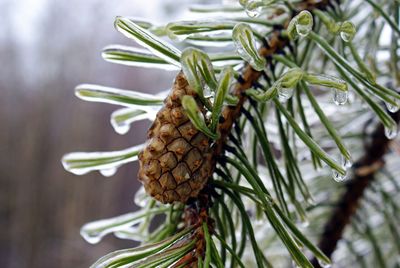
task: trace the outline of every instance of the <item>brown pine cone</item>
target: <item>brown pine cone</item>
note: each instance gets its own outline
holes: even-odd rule
[[[201,103],[198,99],[196,94],[190,87],[183,73],[180,71],[175,80],[174,85],[170,93],[164,101],[164,105],[157,114],[156,118],[152,125],[148,131],[148,140],[146,146],[139,155],[139,161],[140,165],[138,177],[143,184],[147,193],[162,203],[185,202],[191,197],[197,197],[200,190],[204,187],[211,172],[211,158],[210,139],[201,132],[197,130],[186,115],[181,104],[181,98],[185,95],[191,95],[196,99],[200,107]]]

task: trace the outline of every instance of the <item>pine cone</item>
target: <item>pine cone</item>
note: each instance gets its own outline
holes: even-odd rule
[[[197,130],[186,115],[181,104],[181,98],[185,95],[191,95],[196,99],[200,107],[202,107],[201,103],[198,99],[196,94],[190,87],[183,73],[180,71],[175,80],[174,85],[170,93],[164,101],[164,105],[157,114],[156,118],[152,125],[148,131],[148,141],[146,146],[139,155],[139,161],[140,165],[138,177],[143,184],[147,193],[162,203],[167,203],[180,202],[185,203],[191,197],[197,197],[200,191],[205,185],[210,174],[211,170],[211,158],[210,139],[201,132]],[[205,111],[203,108],[203,115]]]

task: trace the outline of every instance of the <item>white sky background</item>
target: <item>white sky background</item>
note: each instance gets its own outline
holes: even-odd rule
[[[208,1],[168,0],[121,0],[117,1],[95,0],[0,0],[0,63],[5,59],[1,54],[8,53],[6,47],[13,46],[17,51],[15,60],[21,74],[21,78],[28,84],[36,83],[45,77],[51,76],[53,72],[62,71],[62,67],[57,61],[57,57],[69,50],[74,36],[82,42],[79,47],[84,46],[85,40],[78,38],[92,33],[100,47],[91,47],[97,52],[89,56],[94,57],[99,55],[102,47],[112,43],[134,44],[128,40],[114,30],[113,25],[115,17],[119,15],[143,18],[157,24],[180,19],[184,16],[189,4],[205,2]],[[46,49],[52,50],[48,54],[49,58],[43,59]],[[46,64],[46,68],[39,70],[38,65]],[[46,70],[46,74],[41,74],[42,70]]]
[[[25,43],[29,43],[34,40],[39,27],[40,21],[47,11],[48,7],[51,2],[57,2],[57,0],[2,0],[10,5],[8,10],[9,14],[10,24],[11,31],[15,33],[19,42]],[[131,0],[129,1],[124,0],[120,1],[114,1],[114,3],[108,3],[104,4],[109,8],[110,13],[115,13],[115,16],[120,15],[139,16],[161,22],[167,18],[165,12],[161,7],[161,3],[165,4],[169,2],[178,2],[180,1],[157,0],[149,0],[145,1],[139,0]],[[102,1],[94,0],[86,0],[77,5],[75,8],[79,9],[85,6],[89,3],[99,3]],[[180,4],[175,6],[182,7],[184,1]]]
[[[118,15],[140,17],[158,24],[185,18],[193,19],[193,15],[185,11],[190,4],[205,2],[216,4],[221,1],[213,0],[204,1],[181,0],[122,0],[116,1],[98,0],[0,0],[0,45],[7,46],[6,41],[12,40],[11,45],[15,45],[18,50],[17,60],[25,79],[31,83],[34,82],[38,71],[37,64],[42,62],[42,53],[37,52],[44,47],[48,46],[52,49],[58,49],[62,54],[62,49],[71,44],[71,36],[81,36],[97,30],[99,42],[103,42],[103,46],[112,43],[124,42],[129,44],[133,43],[126,40],[113,29],[114,18]],[[390,27],[385,27],[381,39],[381,44],[388,44],[390,40]],[[387,59],[389,53],[381,53],[380,58]],[[57,61],[44,63],[48,65],[53,64],[57,69]],[[2,61],[2,52],[0,47],[0,61]],[[58,29],[58,23],[62,23],[62,28]],[[94,46],[93,49],[101,49]]]

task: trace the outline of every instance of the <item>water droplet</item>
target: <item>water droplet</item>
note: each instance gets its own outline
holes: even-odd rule
[[[261,13],[263,8],[262,3],[263,5],[262,1],[256,1],[250,0],[252,1],[247,1],[246,7],[245,8],[246,14],[250,17],[254,18],[259,16]]]
[[[349,34],[344,32],[340,32],[340,35],[343,41],[348,42],[350,42],[352,38],[353,37]]]
[[[116,231],[121,231],[126,229],[130,227],[143,221],[143,211],[138,211],[129,213],[117,216],[112,218],[104,219],[88,223],[83,226],[80,231],[81,236],[88,242],[92,244],[96,244],[106,235],[112,233]]]
[[[204,94],[203,92],[205,98],[210,98],[214,97],[215,93],[207,84],[204,83],[206,82],[203,82],[204,86],[203,85],[203,90]]]
[[[200,50],[192,47],[188,47],[182,52],[181,61],[182,65],[182,69],[187,79],[190,86],[200,95],[205,95],[204,90],[209,90],[205,88],[206,79],[203,75],[207,73],[211,75],[209,79],[216,80],[214,73],[213,66],[209,57],[207,54]]]
[[[253,18],[257,17],[261,14],[262,8],[263,7],[256,7],[258,8],[250,9],[246,9],[246,13],[248,16]]]
[[[150,106],[148,107],[139,109],[133,108],[125,108],[114,111],[111,116],[110,121],[111,125],[118,134],[123,135],[127,133],[130,129],[130,125],[134,122],[146,119],[154,121],[156,114],[161,107],[162,106]]]
[[[300,224],[302,228],[305,228],[309,226],[310,224],[309,220],[307,219],[302,219]]]
[[[266,60],[258,54],[257,49],[255,45],[256,44],[254,35],[251,28],[248,24],[244,23],[238,23],[234,28],[232,33],[232,37],[236,50],[240,57],[251,65],[255,70],[260,71],[264,70],[266,64]]]
[[[148,232],[146,229],[145,231],[139,230],[139,226],[135,226],[121,231],[118,231],[114,232],[115,237],[119,238],[120,239],[126,239],[136,241],[145,241],[148,236]]]
[[[308,11],[304,10],[305,11],[302,11],[291,20],[288,26],[288,29],[289,37],[293,39],[297,37],[298,35],[302,37],[304,37],[308,35],[312,29],[313,25],[313,18],[312,14]]]
[[[328,268],[332,267],[332,265],[323,261],[318,259],[318,261],[319,265],[323,268]]]
[[[346,42],[351,42],[354,37],[356,33],[356,29],[354,24],[353,23],[349,21],[346,21],[342,23],[340,30],[340,35],[343,41]]]
[[[334,89],[334,94],[333,99],[335,104],[338,105],[343,105],[347,102],[348,96],[348,91],[344,91],[339,89]]]
[[[384,132],[385,130],[385,136],[389,139],[393,139],[397,137],[398,131],[397,125],[394,125],[391,127],[390,128],[385,126]]]
[[[278,98],[280,102],[285,102],[289,100],[293,95],[294,93],[294,89],[292,88],[278,87]]]
[[[304,25],[298,23],[297,25],[296,23],[296,30],[299,35],[303,37],[305,37],[309,34],[312,29],[312,24],[308,24]]]
[[[104,152],[76,152],[67,154],[63,157],[62,162],[63,165],[66,170],[77,175],[82,175],[88,173],[92,171],[102,171],[102,174],[106,176],[114,172],[115,174],[115,169],[124,164],[138,160],[138,153],[143,149],[144,145],[133,146],[133,147],[118,151]]]
[[[239,4],[244,7],[246,6],[249,1],[250,0],[239,0]]]
[[[316,204],[315,200],[311,197],[313,196],[307,196],[305,200],[305,201],[307,204],[307,205],[311,206],[315,206]]]
[[[341,182],[345,180],[347,176],[347,171],[345,175],[340,174],[338,171],[334,170],[332,170],[333,176],[332,176],[335,181],[337,182]]]
[[[134,202],[137,206],[141,207],[145,207],[148,202],[149,197],[148,196],[145,191],[144,187],[142,185],[137,191],[135,194],[134,198]]]
[[[100,172],[103,176],[107,177],[111,177],[112,176],[116,173],[117,169],[118,168],[110,168],[106,169],[101,169]]]
[[[352,163],[353,164],[351,159],[347,159],[345,156],[341,155],[340,160],[341,158],[341,166],[342,164],[343,168],[348,169],[352,167]]]
[[[130,124],[127,124],[123,122],[119,123],[121,124],[117,124],[113,125],[114,129],[118,134],[123,135],[129,132],[130,128]]]
[[[389,112],[393,113],[397,113],[395,112],[399,111],[400,107],[400,104],[398,100],[397,99],[393,99],[393,101],[397,104],[395,105],[394,105],[390,103],[385,103],[387,108]]]

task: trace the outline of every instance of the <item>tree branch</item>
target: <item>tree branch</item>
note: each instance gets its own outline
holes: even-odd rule
[[[387,152],[390,145],[391,140],[386,138],[385,133],[384,126],[380,123],[371,135],[372,140],[369,144],[365,144],[365,154],[353,165],[354,171],[354,176],[346,185],[346,190],[338,202],[330,218],[325,225],[324,230],[320,238],[319,247],[328,257],[331,257],[336,248],[338,241],[341,239],[346,226],[350,223],[352,217],[355,213],[366,189],[367,189],[370,183],[374,180],[375,174],[384,164],[383,158]],[[396,113],[391,115],[398,125],[400,121],[400,112]],[[320,266],[315,258],[311,261],[315,268]]]

